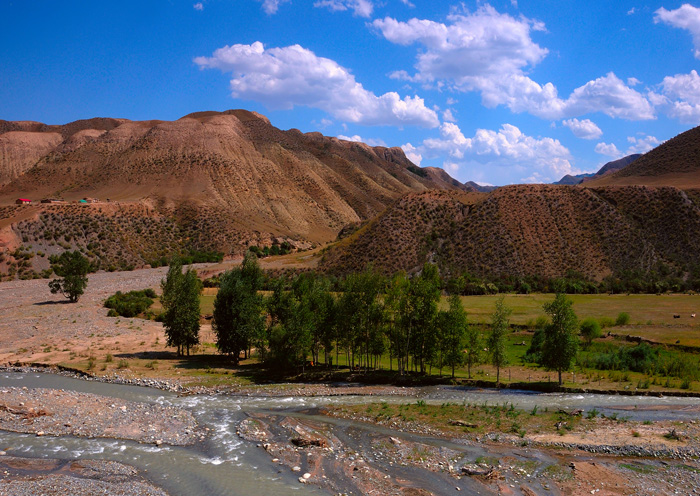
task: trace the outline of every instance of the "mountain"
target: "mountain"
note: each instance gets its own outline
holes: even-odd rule
[[[586,186],[621,185],[674,186],[683,189],[700,188],[700,127],[696,127],[671,139],[645,154],[626,167],[613,173],[586,183]]]
[[[649,271],[660,263],[683,271],[700,262],[700,196],[671,187],[658,188],[638,187],[577,188],[549,185],[516,185],[502,187],[488,194],[453,191],[428,191],[406,195],[367,225],[325,252],[319,268],[340,274],[364,268],[370,261],[377,268],[389,273],[401,270],[412,272],[419,270],[425,262],[436,262],[444,273],[457,273],[465,270],[481,277],[497,277],[502,275],[560,277],[572,269],[598,281],[609,274],[629,270]]]
[[[614,161],[609,162],[604,165],[595,173],[587,173],[576,175],[566,175],[553,184],[558,185],[575,185],[580,184],[589,180],[597,178],[621,169],[632,163],[642,155],[640,154],[634,154]]]
[[[103,263],[114,263],[113,247],[104,247],[106,238],[120,247],[118,266],[138,265],[178,246],[196,250],[242,253],[249,244],[267,245],[284,240],[301,247],[333,240],[344,225],[369,220],[406,193],[434,189],[463,189],[462,185],[441,170],[421,169],[410,162],[400,148],[375,147],[295,130],[279,131],[263,116],[243,109],[223,112],[198,112],[174,121],[131,121],[123,119],[96,118],[54,127],[40,123],[0,121],[0,205],[6,205],[0,213],[0,246],[13,247],[23,243],[47,254],[59,251],[58,242],[69,247],[101,246]],[[57,197],[70,201],[86,197],[103,199],[101,203],[75,206],[69,205],[11,206],[18,197],[34,199]]]
[[[584,181],[584,179],[591,177],[595,174],[592,173],[584,173],[586,174],[570,175],[568,174],[564,176],[558,181],[551,184],[560,185],[575,185],[579,184]]]
[[[620,170],[634,162],[642,156],[642,154],[633,154],[617,160],[606,163],[594,176],[599,177]]]
[[[490,192],[498,188],[498,186],[484,186],[477,183],[473,181],[469,181],[465,183],[464,184],[464,185],[467,189],[468,190],[480,192]]]

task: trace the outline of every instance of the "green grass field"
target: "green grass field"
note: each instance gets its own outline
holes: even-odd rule
[[[669,295],[609,295],[568,295],[574,301],[573,308],[579,319],[608,317],[614,320],[620,312],[626,312],[631,316],[630,325],[608,329],[613,333],[638,336],[662,343],[673,344],[679,341],[682,345],[700,347],[700,295],[673,294]],[[539,316],[544,315],[543,304],[553,300],[554,294],[532,294],[530,295],[505,295],[505,303],[513,309],[510,323],[523,325],[533,321]],[[476,323],[489,323],[494,306],[500,295],[466,296],[462,300],[470,321]],[[674,314],[680,314],[680,319],[673,318]],[[697,319],[690,316],[694,313],[698,313]]]

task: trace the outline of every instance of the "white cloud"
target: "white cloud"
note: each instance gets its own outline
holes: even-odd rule
[[[602,142],[597,144],[595,148],[595,152],[615,159],[634,154],[643,154],[651,150],[661,144],[662,142],[655,137],[643,134],[638,137],[628,137],[627,140],[630,145],[625,152],[620,151],[615,144]]]
[[[683,123],[696,125],[700,124],[700,77],[696,71],[692,70],[689,74],[680,74],[665,77],[660,84],[661,94],[655,93],[650,93],[650,99],[669,116],[677,119]]]
[[[233,75],[230,84],[232,96],[236,98],[259,101],[270,108],[290,109],[296,106],[307,106],[323,110],[339,120],[368,125],[412,125],[426,127],[436,127],[440,123],[435,111],[426,107],[423,99],[417,96],[401,98],[396,92],[389,92],[379,96],[364,88],[349,71],[332,60],[316,56],[313,52],[298,45],[265,49],[262,43],[256,42],[250,45],[238,44],[217,49],[211,57],[197,57],[193,61],[202,68],[217,68]]]
[[[546,119],[558,119],[593,112],[601,112],[612,117],[639,120],[654,118],[654,110],[644,96],[628,86],[613,73],[589,82],[578,88],[566,99],[559,98],[557,89],[552,83],[538,84],[525,73],[544,59],[549,52],[531,39],[531,32],[545,30],[543,23],[522,16],[517,19],[507,14],[501,14],[487,3],[471,14],[453,14],[447,17],[448,23],[417,19],[401,22],[389,17],[374,20],[372,24],[390,42],[401,45],[421,44],[426,48],[416,54],[415,75],[403,70],[392,72],[390,77],[416,83],[441,85],[455,91],[477,91],[481,93],[482,103],[489,108],[504,104],[514,112],[527,112]]]
[[[422,160],[422,156],[418,149],[410,143],[403,144],[401,147],[405,154],[408,159],[413,163],[420,166]]]
[[[447,109],[443,112],[442,116],[444,121],[451,122],[456,122],[456,119],[453,114],[451,109]]]
[[[386,146],[386,144],[383,140],[379,139],[364,139],[358,135],[349,136],[341,135],[337,135],[338,139],[354,142],[358,142],[367,144],[371,146]]]
[[[460,168],[460,165],[455,162],[447,161],[443,163],[443,169],[444,169],[449,172],[453,173],[457,172]]]
[[[662,7],[656,11],[654,20],[656,23],[663,22],[677,28],[688,30],[691,33],[695,47],[695,58],[700,59],[700,9],[689,4],[684,4],[678,9],[669,11]]]
[[[632,7],[634,8],[631,8],[631,9],[627,11],[627,15],[632,15],[636,12],[636,8]]]
[[[324,7],[328,8],[332,11],[338,11],[353,10],[356,16],[368,18],[372,15],[374,7],[373,1],[367,0],[317,0],[313,5],[316,7]]]
[[[402,3],[408,7],[411,8],[415,8],[415,5],[409,0],[401,0],[401,4]]]
[[[193,8],[198,11],[203,11],[204,7],[203,3],[202,2],[198,2],[193,5]]]
[[[574,119],[565,120],[561,123],[566,127],[568,127],[576,137],[589,140],[598,139],[602,136],[603,132],[595,123],[588,119],[580,120],[573,118]]]
[[[614,158],[619,158],[623,156],[618,149],[615,144],[610,144],[603,142],[596,144],[595,151],[596,153],[608,156]]]
[[[628,142],[631,144],[626,153],[626,155],[637,154],[643,154],[653,149],[662,143],[655,136],[644,135],[639,138],[632,137],[628,137]]]
[[[290,2],[292,0],[262,0],[262,9],[269,15],[276,14],[280,5]]]
[[[641,81],[639,79],[632,77],[631,77],[627,79],[627,85],[631,87],[637,86],[637,85],[641,84]]]
[[[447,163],[477,162],[490,166],[517,167],[523,170],[529,169],[538,174],[541,180],[559,179],[562,175],[579,173],[571,164],[571,152],[557,140],[550,138],[537,138],[525,135],[515,126],[505,123],[498,131],[478,129],[473,137],[467,138],[455,123],[443,123],[440,128],[441,138],[426,139],[419,149],[420,153],[429,157],[448,156]]]

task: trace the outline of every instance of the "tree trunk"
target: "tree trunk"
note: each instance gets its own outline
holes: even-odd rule
[[[558,375],[559,385],[561,388],[562,384],[562,370],[560,369],[558,371]]]

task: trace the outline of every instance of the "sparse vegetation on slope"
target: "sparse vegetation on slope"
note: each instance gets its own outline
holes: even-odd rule
[[[327,250],[319,267],[334,273],[346,273],[359,270],[371,262],[379,269],[387,273],[418,270],[427,260],[437,263],[444,278],[466,272],[481,277],[563,277],[572,270],[595,281],[631,270],[645,274],[664,266],[668,272],[689,275],[700,262],[696,247],[700,245],[700,207],[691,196],[675,188],[624,187],[590,189],[540,185],[521,185],[500,188],[488,195],[433,191],[405,196],[365,228]]]

